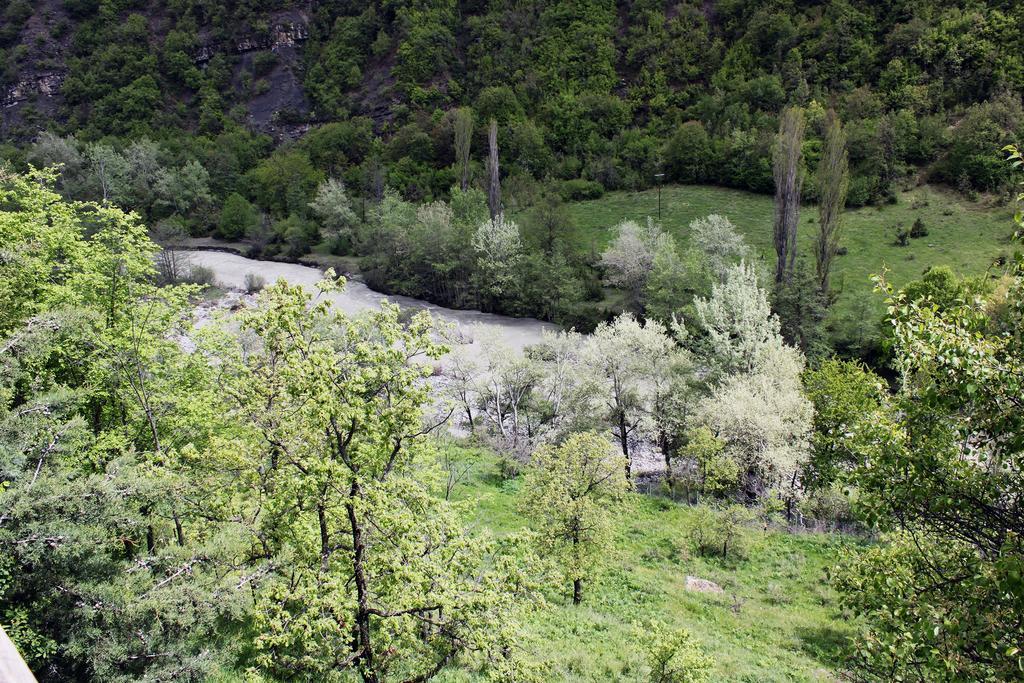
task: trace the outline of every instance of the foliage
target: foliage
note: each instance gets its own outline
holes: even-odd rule
[[[662,623],[654,623],[647,630],[646,637],[651,639],[648,649],[648,663],[651,669],[650,679],[651,683],[705,683],[710,680],[710,671],[712,667],[712,661],[703,648],[686,629],[668,630]]]
[[[688,431],[686,443],[682,453],[695,465],[693,470],[700,493],[709,496],[722,496],[735,490],[740,478],[740,469],[738,463],[725,452],[726,442],[719,438],[704,424]]]
[[[808,398],[814,404],[814,423],[810,461],[802,477],[804,485],[810,489],[826,488],[837,481],[843,481],[846,475],[857,465],[861,448],[859,440],[868,437],[860,428],[866,417],[876,414],[884,402],[887,388],[880,378],[860,363],[832,358],[823,361],[818,367],[809,369],[803,375],[803,385]]]
[[[691,539],[699,553],[705,556],[726,559],[746,559],[750,546],[746,527],[754,521],[754,511],[742,505],[732,504],[718,509],[705,506],[700,508],[692,521],[689,533]]]
[[[0,617],[32,658],[35,669],[55,678],[129,680],[147,676],[201,680],[227,653],[220,634],[237,626],[245,605],[226,560],[240,549],[232,530],[214,528],[191,514],[190,495],[202,493],[179,454],[192,443],[202,443],[217,420],[208,413],[201,369],[193,366],[170,336],[186,322],[189,288],[153,287],[155,248],[136,218],[110,206],[67,202],[54,192],[52,173],[35,172],[27,177],[4,174],[0,182],[4,210],[0,226],[9,255],[3,280],[14,287],[3,294],[0,401],[0,542],[3,557]],[[189,414],[187,431],[178,419]]]
[[[534,452],[524,485],[524,510],[537,519],[541,537],[555,555],[567,581],[572,585],[573,604],[580,604],[583,598],[583,584],[592,578],[601,565],[601,561],[610,544],[610,509],[630,487],[625,477],[624,457],[615,453],[613,446],[604,438],[592,433],[577,433],[559,447],[543,446]]]
[[[857,659],[866,678],[883,678],[893,675],[990,680],[1013,678],[1019,671],[1021,549],[1019,542],[1020,458],[1019,349],[1021,272],[1019,264],[1013,264],[1005,287],[984,297],[961,299],[942,307],[925,300],[904,299],[887,287],[895,366],[899,374],[898,393],[879,410],[865,416],[859,427],[866,435],[855,442],[859,465],[852,476],[859,488],[859,508],[869,521],[893,535],[889,542],[851,562],[837,576],[846,604],[867,620]]]
[[[320,232],[325,238],[336,240],[346,240],[351,238],[357,222],[357,218],[343,182],[334,178],[330,178],[319,185],[310,207],[315,215],[321,222]]]
[[[791,504],[798,495],[799,475],[807,460],[813,408],[803,394],[800,379],[805,361],[798,350],[780,344],[761,347],[750,370],[727,377],[720,382],[698,409],[698,419],[726,444],[726,454],[738,463],[743,473],[743,489],[749,500],[759,499],[770,493]]]
[[[631,294],[635,302],[642,303],[642,295],[653,271],[656,256],[659,252],[675,250],[674,241],[649,217],[643,225],[633,221],[624,221],[615,228],[617,235],[615,239],[601,255],[601,264],[606,272],[606,281],[610,284],[621,287]]]
[[[713,284],[710,298],[697,298],[694,302],[698,322],[705,335],[698,343],[706,350],[705,356],[714,371],[721,374],[752,372],[763,347],[781,344],[779,320],[771,311],[767,295],[759,285],[757,273],[752,265],[742,262],[728,269],[724,282]]]
[[[261,219],[255,207],[247,200],[238,193],[232,193],[225,201],[221,211],[216,233],[218,237],[228,240],[236,240],[250,235]]]

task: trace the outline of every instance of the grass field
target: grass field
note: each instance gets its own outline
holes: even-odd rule
[[[703,643],[716,662],[714,681],[835,681],[851,626],[841,618],[824,572],[837,560],[842,545],[854,542],[840,535],[810,534],[796,535],[756,528],[748,531],[751,548],[747,560],[725,562],[696,555],[686,535],[694,517],[694,509],[662,498],[633,494],[616,517],[616,538],[607,571],[587,591],[583,605],[574,608],[566,590],[552,589],[547,608],[527,616],[525,649],[548,666],[551,681],[647,681],[648,671],[644,663],[645,627],[652,619],[687,629]],[[528,524],[516,508],[520,480],[500,481],[495,456],[484,453],[468,480],[456,490],[455,497],[469,502],[473,523],[498,533],[513,531]],[[687,574],[715,581],[726,590],[722,596],[684,590]],[[475,680],[465,673],[452,671],[440,679],[446,681]]]
[[[696,554],[688,535],[700,511],[664,498],[635,493],[629,494],[615,514],[613,547],[600,574],[586,584],[583,605],[572,606],[569,586],[549,585],[545,591],[545,604],[521,616],[522,653],[539,667],[543,680],[573,683],[614,681],[644,683],[650,680],[646,656],[649,623],[659,621],[671,628],[686,627],[714,660],[711,681],[757,683],[839,681],[853,626],[840,611],[825,573],[840,560],[842,548],[859,542],[839,534],[794,534],[754,527],[746,529],[747,559],[707,559]],[[501,535],[528,528],[529,521],[518,508],[521,478],[501,480],[497,456],[490,451],[451,446],[457,459],[469,457],[474,466],[453,491],[452,498],[464,505],[471,528]],[[433,679],[441,683],[481,683],[490,680],[484,672],[454,663]],[[238,664],[221,669],[209,679],[215,683],[255,683],[268,680]],[[685,590],[687,575],[714,581],[724,589],[723,595]]]
[[[837,311],[840,315],[854,313],[868,301],[871,315],[881,311],[881,299],[873,294],[870,276],[887,267],[890,281],[897,286],[920,276],[927,267],[944,264],[963,274],[982,275],[998,256],[1012,253],[1009,237],[1013,234],[1012,207],[967,202],[957,194],[937,187],[923,186],[899,194],[896,205],[856,209],[844,213],[842,244],[849,252],[838,258],[833,278],[834,286],[841,290]],[[710,186],[666,186],[662,188],[662,224],[685,246],[689,222],[715,212],[727,216],[741,231],[767,269],[773,269],[775,256],[772,244],[773,199],[769,196]],[[579,249],[599,254],[610,238],[612,227],[625,218],[639,220],[658,215],[658,189],[641,192],[612,192],[597,200],[569,204],[567,208],[579,229]],[[810,258],[812,242],[817,228],[817,206],[807,206],[802,210],[800,226],[800,250]],[[925,237],[911,240],[908,247],[895,246],[895,225],[900,224],[907,228],[920,216],[930,233]]]

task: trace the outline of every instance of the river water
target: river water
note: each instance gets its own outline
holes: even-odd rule
[[[477,347],[482,336],[496,337],[513,350],[520,351],[526,346],[540,342],[544,331],[554,331],[558,329],[555,325],[528,318],[516,318],[470,310],[449,309],[410,297],[380,294],[360,282],[349,280],[343,291],[324,294],[340,310],[350,315],[377,308],[384,299],[405,309],[426,310],[438,321],[452,325],[457,337],[467,342],[469,347]],[[322,271],[317,268],[296,264],[254,260],[230,252],[193,250],[183,251],[192,265],[210,268],[218,284],[226,288],[241,289],[245,287],[245,278],[248,273],[259,275],[269,284],[279,279],[306,287],[311,293],[318,294],[314,285],[322,279]]]

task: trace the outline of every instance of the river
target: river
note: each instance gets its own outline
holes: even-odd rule
[[[470,310],[449,309],[410,297],[380,294],[360,282],[349,280],[343,291],[325,294],[335,307],[349,315],[378,308],[385,299],[405,309],[426,310],[438,321],[451,324],[457,333],[457,337],[470,342],[469,346],[476,347],[482,332],[488,336],[495,336],[513,350],[522,351],[524,347],[541,341],[543,331],[557,331],[557,326],[530,318],[516,318]],[[312,293],[317,293],[313,286],[322,279],[322,270],[304,265],[250,259],[234,253],[215,251],[190,250],[181,252],[186,255],[192,265],[207,267],[212,271],[218,284],[230,289],[244,289],[246,274],[251,273],[261,276],[268,284],[280,279],[307,287]]]

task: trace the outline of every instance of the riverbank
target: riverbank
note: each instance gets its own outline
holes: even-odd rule
[[[470,353],[479,353],[479,338],[485,336],[497,338],[514,351],[521,352],[527,346],[541,342],[545,332],[556,332],[559,328],[555,325],[530,318],[516,318],[473,310],[450,309],[417,299],[398,295],[386,295],[371,289],[365,284],[355,279],[350,279],[343,291],[324,294],[340,310],[350,315],[378,308],[384,300],[398,305],[403,309],[428,311],[438,322],[452,326],[457,338],[466,340]],[[246,274],[259,275],[267,283],[280,279],[312,289],[322,279],[323,271],[320,267],[275,261],[262,261],[240,256],[226,244],[219,250],[197,249],[181,250],[193,266],[209,268],[218,284],[230,289],[245,289]]]

